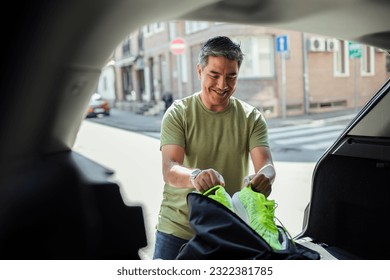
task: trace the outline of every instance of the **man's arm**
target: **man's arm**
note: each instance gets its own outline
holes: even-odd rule
[[[273,164],[272,156],[269,148],[264,146],[256,147],[251,150],[250,153],[254,168],[256,173],[248,177],[246,184],[251,184],[253,189],[258,192],[260,192],[267,196],[271,193],[272,188],[272,184],[276,176],[276,173]]]
[[[224,186],[224,180],[222,176],[216,171],[212,169],[206,169],[201,171],[195,180],[191,180],[191,173],[197,168],[191,168],[183,166],[185,151],[181,146],[177,145],[165,145],[161,147],[162,155],[162,167],[164,182],[174,187],[181,188],[194,188],[199,191],[202,192],[214,186],[219,184]]]
[[[184,150],[181,146],[175,145],[165,145],[161,147],[162,155],[162,160],[163,176],[165,183],[175,187],[182,188],[193,188],[190,178],[191,173],[194,169],[190,169],[183,166],[184,156]]]

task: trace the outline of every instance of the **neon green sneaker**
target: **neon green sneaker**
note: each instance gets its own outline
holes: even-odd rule
[[[236,214],[239,216],[253,229],[275,250],[281,250],[283,247],[279,240],[279,231],[274,220],[275,200],[269,200],[262,194],[252,190],[251,186],[248,186],[233,195],[232,200]]]
[[[233,212],[234,212],[234,209],[231,196],[226,192],[225,188],[220,185],[217,185],[209,189],[202,193],[203,195],[207,196],[220,203],[226,207]]]

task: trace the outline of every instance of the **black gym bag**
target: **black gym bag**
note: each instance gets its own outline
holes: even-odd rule
[[[196,192],[192,192],[187,195],[187,202],[189,209],[189,219],[190,225],[195,233],[193,238],[183,245],[176,259],[179,260],[194,259],[201,260],[209,259],[216,260],[257,260],[261,259],[270,260],[298,259],[303,260],[315,260],[320,259],[320,255],[316,252],[293,242],[288,236],[285,231],[281,226],[277,226],[281,235],[284,235],[285,249],[281,250],[275,250],[259,235],[237,215],[221,204],[208,197]]]

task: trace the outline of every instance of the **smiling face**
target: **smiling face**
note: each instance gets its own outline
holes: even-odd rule
[[[228,106],[230,97],[232,96],[236,88],[239,68],[237,60],[230,60],[222,56],[209,56],[207,65],[202,69],[200,64],[197,65],[198,78],[201,80],[201,92],[200,96],[203,103],[208,109],[217,112],[224,110]]]

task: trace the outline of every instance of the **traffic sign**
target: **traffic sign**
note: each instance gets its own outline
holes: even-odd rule
[[[176,55],[180,55],[185,53],[186,45],[185,40],[181,38],[176,38],[171,41],[170,49],[172,53]]]
[[[286,35],[280,35],[275,38],[276,46],[276,51],[279,52],[287,52],[289,51],[289,47],[288,36]]]
[[[362,54],[362,50],[361,45],[353,42],[349,42],[349,57],[352,58],[361,58]]]

